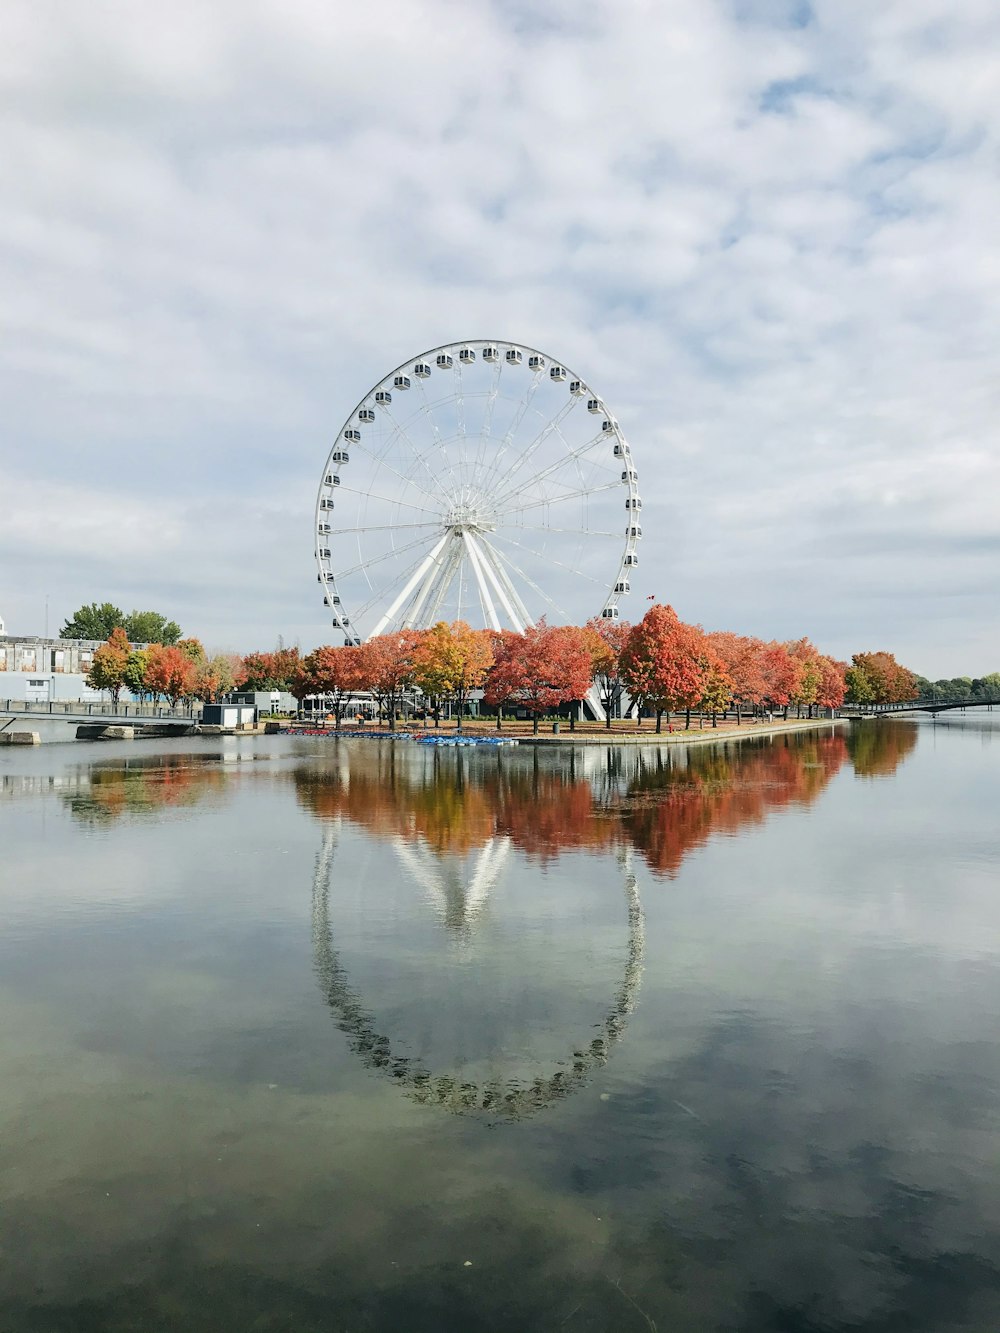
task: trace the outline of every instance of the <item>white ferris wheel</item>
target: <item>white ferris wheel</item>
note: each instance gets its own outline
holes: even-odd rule
[[[584,619],[598,611],[605,619],[618,619],[618,600],[629,591],[630,571],[638,564],[641,500],[631,450],[616,420],[597,392],[562,363],[523,345],[487,340],[451,344],[430,350],[392,370],[361,399],[340,430],[324,468],[318,492],[315,522],[318,577],[334,622],[350,645],[395,629],[427,627],[442,619],[520,631],[545,615],[556,623]]]

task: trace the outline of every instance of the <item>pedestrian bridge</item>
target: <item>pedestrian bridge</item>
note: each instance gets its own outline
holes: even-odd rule
[[[940,701],[916,700],[904,702],[869,705],[844,705],[841,711],[844,716],[879,716],[889,714],[894,715],[915,712],[921,712],[935,715],[943,711],[963,710],[970,708],[985,708],[991,711],[994,706],[1000,707],[1000,695],[990,697],[972,696],[959,700]]]

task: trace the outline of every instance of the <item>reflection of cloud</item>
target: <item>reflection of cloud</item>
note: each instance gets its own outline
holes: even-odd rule
[[[598,1026],[599,1034],[576,1049],[553,1073],[529,1080],[498,1076],[482,1082],[469,1081],[456,1074],[435,1074],[415,1059],[393,1052],[390,1039],[379,1030],[373,1013],[366,1008],[349,980],[336,949],[330,915],[330,886],[337,845],[336,829],[328,827],[317,859],[314,882],[312,926],[315,967],[322,991],[351,1047],[367,1067],[388,1073],[418,1103],[436,1105],[456,1113],[480,1113],[512,1119],[525,1119],[584,1086],[593,1072],[606,1063],[614,1046],[622,1039],[641,979],[645,937],[643,916],[637,883],[626,856],[619,864],[624,880],[628,919],[628,939],[625,972],[612,1003]]]

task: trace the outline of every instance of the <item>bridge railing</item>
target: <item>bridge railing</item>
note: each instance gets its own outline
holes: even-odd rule
[[[978,695],[960,699],[934,699],[920,698],[908,701],[898,701],[883,703],[846,703],[841,706],[841,713],[860,713],[866,715],[875,715],[908,711],[962,709],[967,708],[1000,706],[1000,696],[986,696]]]
[[[130,703],[116,706],[110,703],[71,701],[30,701],[9,699],[0,703],[0,712],[17,713],[58,717],[111,717],[124,719],[187,720],[192,721],[201,716],[201,705],[191,706],[149,705]]]

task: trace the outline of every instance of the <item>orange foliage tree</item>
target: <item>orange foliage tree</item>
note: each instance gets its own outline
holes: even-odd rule
[[[93,688],[109,692],[116,707],[124,684],[131,647],[124,629],[119,626],[111,630],[107,641],[95,650],[90,669],[87,675],[87,683]]]
[[[152,694],[166,696],[174,706],[183,698],[194,694],[197,666],[186,653],[179,648],[154,644],[149,647],[145,681],[148,689]]]
[[[216,702],[225,694],[233,689],[236,672],[239,666],[239,659],[229,654],[218,654],[210,659],[203,657],[195,663],[195,673],[193,691],[195,697],[207,703]]]
[[[860,697],[857,702],[872,702],[879,704],[908,701],[917,698],[919,691],[916,675],[898,663],[893,653],[884,651],[854,654],[852,661],[852,684],[856,695],[862,693],[863,685],[867,684],[868,698]]]
[[[584,628],[587,635],[591,653],[591,676],[597,687],[605,713],[605,728],[610,729],[613,714],[619,711],[625,687],[621,671],[622,654],[632,628],[628,622],[608,620],[598,616],[589,620]]]
[[[490,634],[486,631],[472,629],[465,621],[457,621],[449,625],[442,620],[423,634],[412,650],[413,681],[434,704],[435,724],[440,723],[440,700],[452,700],[456,707],[458,728],[461,729],[464,711],[471,691],[482,687],[494,659]]]

